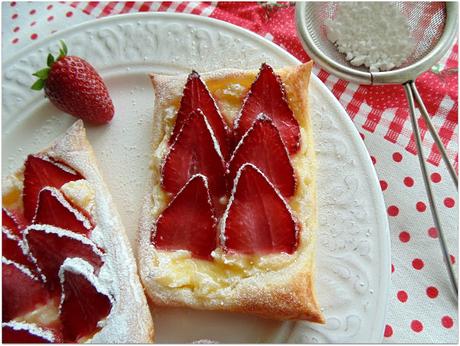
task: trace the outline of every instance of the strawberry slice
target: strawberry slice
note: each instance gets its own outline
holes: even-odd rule
[[[208,189],[207,178],[200,174],[193,176],[159,216],[154,227],[152,234],[152,242],[157,249],[166,250],[177,250],[181,249],[190,251],[193,257],[204,259],[211,259],[211,253],[216,247],[217,238],[216,229],[217,220],[214,214],[213,208]]]
[[[29,155],[25,163],[23,196],[24,214],[27,220],[31,222],[36,210],[39,192],[45,187],[48,186],[59,188],[67,182],[83,179],[81,175],[70,168],[60,163],[57,163],[48,158],[42,158],[37,156]]]
[[[59,292],[60,286],[58,275],[59,269],[66,258],[76,257],[85,259],[93,265],[97,273],[103,262],[103,254],[92,241],[85,237],[70,231],[47,225],[31,225],[25,231],[24,235],[29,247],[30,253],[46,280],[46,285],[51,292]]]
[[[296,186],[295,173],[290,161],[289,156],[277,129],[270,118],[263,116],[258,116],[251,128],[246,133],[242,138],[236,148],[228,165],[230,181],[233,181],[239,168],[246,162],[252,163],[263,172],[269,180],[280,192],[286,199],[294,195]]]
[[[63,343],[62,336],[54,330],[40,327],[34,324],[12,321],[7,323],[2,323],[2,342],[5,343]]]
[[[206,118],[200,110],[191,113],[185,123],[171,147],[164,161],[161,169],[162,175],[161,183],[164,190],[175,195],[187,182],[194,174],[204,174],[208,179],[210,192],[212,196],[218,198],[226,194],[225,169],[225,164],[217,142]]]
[[[61,280],[62,290],[60,313],[60,318],[62,322],[64,338],[66,342],[78,342],[81,337],[89,338],[100,329],[98,322],[108,316],[112,307],[112,299],[105,289],[100,285],[96,276],[92,273],[93,269],[89,263],[78,258],[72,258],[65,261],[59,271],[59,276]]]
[[[42,283],[32,273],[29,269],[22,265],[14,262],[2,257],[2,292],[3,296],[2,303],[2,321],[8,321],[34,310],[40,305],[46,304],[49,298],[48,292]]]
[[[223,246],[226,251],[260,255],[283,252],[291,254],[295,251],[297,244],[298,225],[286,202],[261,171],[251,163],[246,163],[239,170],[236,177],[232,194],[223,218],[222,226],[224,242]]]
[[[71,204],[60,191],[54,188],[46,187],[40,191],[36,213],[32,222],[34,224],[46,224],[69,230],[82,235],[89,236],[89,234],[94,227],[87,212]]]
[[[224,158],[227,159],[230,154],[230,149],[229,140],[230,132],[217,106],[215,101],[197,72],[193,71],[189,76],[185,85],[181,102],[176,118],[175,126],[169,141],[170,144],[174,143],[182,127],[185,123],[190,113],[198,109],[202,111],[215,135],[221,149]]]
[[[33,266],[20,244],[21,244],[21,239],[6,228],[2,228],[2,255],[9,260],[16,262],[25,266],[30,269],[34,267]]]
[[[283,140],[290,154],[296,153],[300,147],[300,129],[297,121],[287,103],[285,92],[282,82],[270,66],[263,63],[256,79],[251,86],[250,90],[245,99],[240,113],[234,123],[234,130],[236,139],[239,140],[252,125],[257,116],[262,113],[271,118],[278,129]]]
[[[5,208],[2,208],[2,227],[4,227],[11,231],[13,234],[22,238],[22,231],[25,227],[25,221],[20,214],[21,213],[13,212]]]

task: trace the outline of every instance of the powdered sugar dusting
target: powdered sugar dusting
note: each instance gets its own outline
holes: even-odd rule
[[[20,225],[16,216],[6,208],[2,208],[2,211],[6,213],[8,217],[12,219],[16,225]],[[2,228],[7,229],[9,228],[2,224]],[[21,190],[22,188],[22,183],[21,185]]]
[[[289,205],[279,191],[270,181],[264,173],[258,168],[254,164],[247,162],[242,165],[237,172],[234,180],[230,199],[228,203],[225,211],[222,218],[220,231],[219,235],[222,246],[224,246],[226,238],[225,237],[225,232],[226,224],[229,212],[233,203],[234,199],[238,186],[239,180],[242,174],[246,167],[250,167],[256,171],[262,176],[275,192],[278,197],[283,203],[286,209],[289,213],[291,217],[294,221],[296,238],[298,237],[299,233],[299,224],[293,212]]]
[[[86,210],[90,215],[94,217],[95,208],[94,201],[94,190],[91,185],[88,181],[84,179],[79,179],[81,180],[71,181],[61,186],[60,190],[66,198],[67,198],[73,203],[78,206],[82,209]]]
[[[253,92],[252,89],[252,84],[251,87],[245,97],[239,112],[238,113],[234,121],[233,128],[234,130],[238,129],[240,120],[244,109],[248,99],[249,99]],[[253,85],[255,81],[257,81],[261,73],[261,69],[259,69],[259,71],[253,83]]]
[[[195,73],[197,74],[200,81],[205,87],[205,89],[207,92],[209,96],[212,101],[216,111],[220,118],[224,127],[225,132],[228,133],[229,129],[226,123],[214,98],[207,87],[200,75],[196,72],[194,71],[191,73]]]
[[[84,236],[71,231],[67,230],[57,227],[49,225],[39,224],[35,224],[27,227],[24,232],[24,238],[27,243],[27,237],[31,231],[42,232],[49,234],[54,234],[61,238],[65,237],[73,239],[78,241],[86,245],[90,246],[95,253],[102,258],[106,255],[96,246],[94,242]]]
[[[21,241],[20,240],[20,238],[14,234],[11,230],[3,225],[2,226],[2,233],[5,234],[8,239],[13,240],[17,242]]]
[[[34,155],[58,167],[64,171],[71,174],[76,175],[80,174],[79,173],[70,167],[66,165],[51,159],[48,155],[38,154],[40,155]]]
[[[204,122],[213,144],[213,146],[223,165],[225,168],[225,161],[221,151],[220,146],[210,125],[206,117],[200,109],[196,109],[197,113],[198,113],[200,118],[202,118]],[[162,185],[164,176],[163,172],[165,164],[168,158],[173,151],[176,150],[176,146],[181,137],[185,127],[187,126],[187,121],[181,128],[174,141],[169,147],[167,153],[163,157],[161,161],[161,174],[160,181]],[[191,121],[189,117],[189,121]],[[207,180],[206,183],[207,185]]]
[[[257,121],[265,121],[269,122],[273,124],[273,123],[272,119],[268,117],[265,113],[259,113],[256,117],[252,125],[251,126],[244,134],[233,151],[231,158],[230,157],[229,163],[233,160],[235,156],[239,149],[242,145],[245,140],[254,129],[255,126]],[[285,149],[288,156],[289,158],[289,154],[285,145],[282,145]],[[229,164],[226,166],[228,167],[231,165]]]
[[[219,342],[213,340],[205,339],[199,339],[201,340],[196,340],[191,343],[195,344],[218,344]]]
[[[5,235],[7,238],[16,242],[24,255],[24,256],[28,257],[28,248],[24,241],[17,236],[13,233],[7,228],[2,226],[2,234],[6,234]]]
[[[253,86],[258,80],[262,72],[264,67],[267,67],[271,72],[274,76],[276,80],[278,83],[281,93],[282,100],[288,105],[284,84],[280,77],[274,72],[271,66],[265,63],[264,62],[261,66],[255,79],[251,86],[249,91],[245,97],[240,110],[235,119],[234,124],[234,130],[238,130],[240,120],[243,114],[246,104],[250,98],[253,93]]]
[[[105,326],[97,332],[89,342],[98,343],[143,343],[152,341],[153,333],[153,323],[145,297],[137,275],[136,264],[125,231],[107,188],[96,165],[94,154],[92,149],[86,138],[83,122],[79,119],[67,131],[63,136],[58,139],[48,148],[37,156],[48,160],[55,164],[71,173],[81,172],[94,192],[94,207],[91,213],[97,225],[90,234],[90,239],[52,226],[40,225],[34,225],[30,227],[39,231],[56,233],[60,236],[71,237],[93,247],[93,251],[100,255],[104,260],[97,277],[100,285],[105,287],[114,301],[111,314],[104,320]],[[99,248],[104,249],[105,253],[101,254]],[[36,259],[30,256],[32,261],[36,264]],[[67,168],[72,166],[72,172]]]
[[[113,307],[114,301],[112,297],[107,290],[104,285],[101,285],[98,279],[94,274],[94,267],[88,262],[80,258],[67,258],[60,267],[58,275],[60,280],[61,286],[61,298],[59,307],[59,311],[61,312],[63,303],[65,298],[64,284],[65,280],[65,272],[69,272],[80,275],[84,276],[86,280],[90,282],[97,292],[104,295],[109,299]],[[101,321],[98,322],[101,323]]]
[[[201,116],[202,116],[210,135],[211,135],[212,140],[214,147],[214,148],[222,161],[223,163],[224,161],[224,159],[221,151],[220,146],[210,125],[207,119],[200,109],[198,109],[199,112]]]
[[[336,45],[338,51],[345,54],[348,61],[354,66],[365,65],[371,72],[386,71],[399,66],[407,60],[414,48],[413,40],[410,35],[410,28],[406,19],[392,2],[338,2],[335,19],[325,20],[327,38]]]
[[[207,201],[209,206],[211,210],[214,210],[212,201],[209,191],[209,189],[208,180],[206,176],[200,173],[197,173],[192,176],[177,193],[173,198],[165,209],[169,208],[188,186],[189,185],[190,185],[193,180],[197,179],[201,179],[204,183],[207,195]],[[154,230],[155,231],[156,229],[156,225],[158,222],[163,216],[162,212],[158,217],[155,223]],[[214,221],[214,224],[216,224],[218,220],[214,214],[214,211],[212,213],[212,217]]]
[[[7,265],[12,265],[14,266],[26,275],[35,281],[39,281],[39,280],[30,270],[30,269],[23,265],[10,260],[2,256],[2,263],[6,264]]]
[[[60,191],[58,189],[51,187],[45,187],[40,191],[38,200],[40,200],[40,195],[45,191],[49,191],[52,195],[55,198],[70,212],[80,221],[87,230],[91,230],[92,226],[88,219],[79,211],[71,206]],[[32,222],[33,223],[35,223],[35,219],[37,214],[38,207],[38,203],[37,205],[34,218]]]
[[[18,331],[25,330],[29,332],[31,334],[42,338],[52,343],[56,341],[55,340],[53,333],[49,330],[44,329],[36,325],[37,324],[18,322],[14,321],[11,321],[7,322],[2,322],[2,328],[8,327],[14,330]]]
[[[225,242],[226,242],[225,231],[225,227],[229,212],[234,200],[237,186],[238,184],[239,179],[241,175],[243,167],[244,167],[249,163],[242,165],[238,171],[234,179],[230,197],[223,215],[222,216],[220,223],[219,238],[221,244],[219,245],[224,246]]]
[[[87,238],[77,233],[60,228],[54,226],[48,225],[35,224],[27,227],[24,231],[24,243],[25,249],[29,255],[29,257],[36,266],[42,278],[43,282],[46,282],[46,278],[38,265],[37,259],[30,252],[29,247],[27,242],[27,238],[30,232],[31,231],[42,232],[50,234],[55,234],[60,237],[66,237],[80,242],[91,247],[93,252],[97,254],[101,258],[104,263],[105,261],[105,254],[101,252],[97,246],[93,242]]]

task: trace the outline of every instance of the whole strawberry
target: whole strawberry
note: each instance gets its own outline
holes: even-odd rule
[[[101,124],[108,123],[112,118],[114,114],[114,107],[106,86],[101,77],[93,67],[87,62],[81,58],[74,56],[67,56],[67,48],[63,41],[61,41],[60,55],[55,59],[50,53],[47,59],[47,67],[33,74],[35,76],[39,78],[31,87],[34,90],[40,90],[44,88],[46,97],[59,109],[74,116],[95,124]]]

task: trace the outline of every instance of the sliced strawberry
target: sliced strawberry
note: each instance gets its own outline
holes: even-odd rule
[[[211,253],[216,247],[217,238],[216,229],[217,220],[214,214],[213,208],[208,189],[206,176],[201,175],[194,175],[160,215],[157,220],[152,235],[152,242],[157,249],[166,250],[189,250],[194,257],[205,259],[211,259]]]
[[[191,113],[171,147],[162,165],[162,178],[161,183],[164,190],[175,195],[186,183],[194,174],[204,174],[208,179],[210,192],[212,196],[218,198],[226,194],[225,171],[225,164],[219,149],[219,146],[202,111],[198,110]]]
[[[22,238],[22,231],[25,227],[26,223],[21,214],[20,213],[11,211],[5,208],[2,208],[2,226],[6,228],[12,232],[14,234]]]
[[[2,342],[5,343],[63,343],[62,336],[56,331],[51,329],[40,327],[34,324],[11,321],[7,323],[2,323]]]
[[[31,221],[35,213],[38,199],[39,192],[45,187],[48,186],[59,188],[67,182],[83,179],[81,175],[70,168],[60,163],[55,162],[50,159],[45,159],[37,156],[29,155],[25,163],[23,196],[24,214],[27,220]]]
[[[32,223],[37,224],[46,224],[73,231],[73,232],[88,236],[94,226],[91,221],[91,219],[87,212],[71,204],[60,191],[54,188],[47,187],[40,191],[36,213],[33,219]]]
[[[62,322],[64,338],[66,342],[78,342],[81,337],[89,338],[100,329],[98,322],[108,316],[112,307],[112,300],[108,293],[102,288],[92,271],[92,267],[89,263],[77,258],[66,260],[60,269],[59,274],[61,279],[62,291],[60,311],[60,318]]]
[[[296,186],[295,174],[286,149],[282,141],[278,131],[271,119],[264,116],[259,116],[255,121],[253,125],[242,138],[235,150],[229,163],[229,175],[230,181],[233,181],[239,168],[246,162],[252,163],[263,172],[269,180],[280,192],[286,199],[294,195]]]
[[[248,254],[264,254],[284,252],[290,254],[294,252],[297,246],[297,240],[298,226],[287,204],[279,193],[268,180],[263,173],[252,164],[247,163],[240,168],[235,179],[235,183],[230,200],[223,218],[223,237],[225,241],[223,245],[225,250]]]
[[[29,247],[31,256],[35,259],[38,267],[46,279],[46,286],[53,292],[59,292],[60,287],[58,273],[60,267],[66,258],[78,257],[86,260],[92,264],[97,272],[103,263],[103,254],[95,245],[92,241],[85,237],[76,233],[47,225],[31,225],[25,231],[24,235]]]
[[[43,284],[32,273],[29,269],[22,265],[8,260],[2,257],[2,321],[8,321],[34,310],[40,305],[46,304],[49,298],[48,292]]]
[[[213,98],[197,72],[193,71],[188,77],[183,93],[180,106],[176,118],[175,126],[169,141],[170,144],[174,143],[181,129],[191,112],[200,109],[206,117],[211,128],[212,129],[219,144],[224,158],[227,159],[230,154],[230,149],[229,140],[230,132]]]
[[[262,113],[271,118],[278,129],[283,140],[290,154],[296,153],[300,147],[300,129],[297,121],[287,103],[285,92],[282,82],[269,65],[263,64],[256,79],[251,86],[250,90],[245,99],[240,113],[234,123],[234,130],[236,139],[239,140],[252,125],[257,116]]]
[[[2,228],[2,255],[9,260],[16,262],[25,266],[30,269],[34,267],[22,248],[20,244],[21,243],[21,239],[6,228]]]

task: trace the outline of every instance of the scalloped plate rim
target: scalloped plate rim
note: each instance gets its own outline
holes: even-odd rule
[[[382,226],[385,234],[380,234],[380,238],[383,242],[379,248],[380,252],[383,256],[380,259],[380,270],[382,274],[379,287],[381,298],[377,301],[381,302],[376,309],[380,318],[375,318],[381,322],[379,327],[373,329],[370,342],[382,342],[388,304],[388,300],[390,291],[391,273],[390,269],[391,261],[390,238],[389,227],[383,195],[380,190],[378,177],[370,159],[369,154],[364,144],[361,139],[358,131],[349,117],[345,110],[329,89],[319,79],[316,75],[312,74],[312,84],[319,88],[329,100],[346,125],[347,129],[354,135],[349,139],[356,148],[358,148],[360,159],[367,163],[364,166],[368,175],[371,179],[372,192],[379,212],[377,218]],[[135,13],[114,15],[109,17],[100,18],[87,21],[57,32],[47,37],[21,49],[8,59],[2,62],[2,67],[11,64],[15,61],[20,59],[26,52],[37,49],[46,44],[64,37],[68,34],[77,30],[81,30],[106,23],[117,22],[120,20],[134,19],[142,19],[160,17],[183,20],[190,20],[198,22],[206,22],[212,25],[216,25],[249,37],[258,43],[269,47],[288,60],[295,64],[301,64],[299,60],[276,44],[248,30],[232,24],[217,19],[190,14],[180,13],[158,12],[150,12],[146,13]]]

